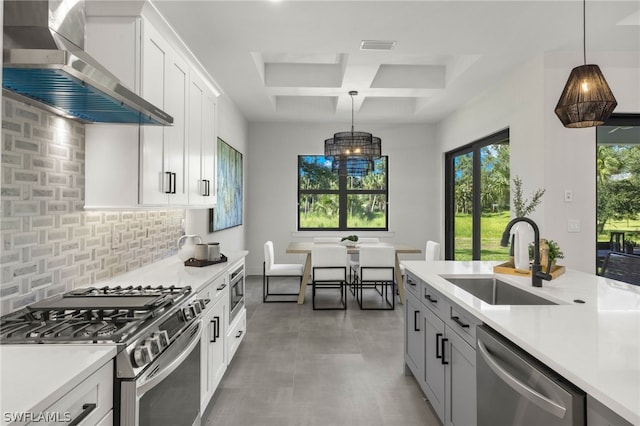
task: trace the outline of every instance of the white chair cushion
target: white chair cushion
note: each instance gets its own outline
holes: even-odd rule
[[[299,264],[273,264],[271,269],[265,271],[266,275],[275,276],[302,276],[303,272],[303,265]]]

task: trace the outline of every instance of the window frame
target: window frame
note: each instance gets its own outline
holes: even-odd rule
[[[452,150],[445,153],[445,248],[444,252],[445,260],[455,260],[455,190],[455,166],[453,162],[456,156],[472,153],[473,168],[472,175],[473,184],[472,193],[472,260],[481,260],[482,243],[481,238],[481,223],[482,209],[477,207],[481,204],[481,148],[506,140],[505,144],[510,145],[510,131],[508,127],[492,134],[465,145]]]
[[[326,157],[321,155],[306,154],[308,155],[298,155],[297,170],[297,231],[388,231],[389,227],[389,158],[387,154],[380,157],[385,159],[384,165],[385,185],[385,189],[374,190],[372,189],[365,190],[359,189],[348,189],[348,176],[344,176],[338,175],[338,189],[301,189],[301,178],[300,169],[302,159],[306,157]],[[301,194],[329,194],[338,195],[338,227],[327,227],[321,228],[301,227],[301,217],[302,211],[300,203]],[[370,194],[377,194],[385,196],[385,223],[384,227],[347,227],[348,210],[348,195],[368,195]]]

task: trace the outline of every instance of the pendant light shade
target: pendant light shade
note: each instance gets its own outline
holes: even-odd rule
[[[581,128],[601,125],[611,114],[618,104],[598,65],[581,65],[572,70],[561,96],[554,111],[564,126],[570,128]]]
[[[381,157],[381,139],[367,132],[354,131],[354,111],[353,96],[357,95],[358,91],[350,91],[352,106],[352,122],[351,131],[335,133],[333,137],[325,140],[324,145],[324,156],[336,158],[345,156],[350,157],[360,157],[371,160]],[[344,164],[346,160],[340,159]]]
[[[601,125],[607,120],[617,105],[617,102],[598,65],[586,64],[586,0],[583,0],[583,55],[584,65],[576,67],[571,71],[570,75],[555,109],[556,114],[564,126],[568,128],[581,128]]]
[[[365,157],[355,156],[347,157],[349,156],[339,156],[333,158],[332,165],[332,171],[336,172],[340,175],[359,177],[363,177],[370,173],[374,170],[374,160]]]

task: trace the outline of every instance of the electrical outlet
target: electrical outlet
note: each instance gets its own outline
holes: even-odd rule
[[[573,197],[572,190],[565,190],[564,195],[564,201],[567,202],[571,202],[573,201]]]
[[[567,225],[567,231],[571,233],[579,233],[581,230],[581,223],[579,219],[569,219]]]

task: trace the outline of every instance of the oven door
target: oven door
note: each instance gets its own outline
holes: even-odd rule
[[[158,358],[149,366],[141,376],[134,381],[121,382],[121,411],[120,416],[121,425],[150,426],[191,426],[200,424],[200,361],[201,321],[197,321],[189,328]]]

